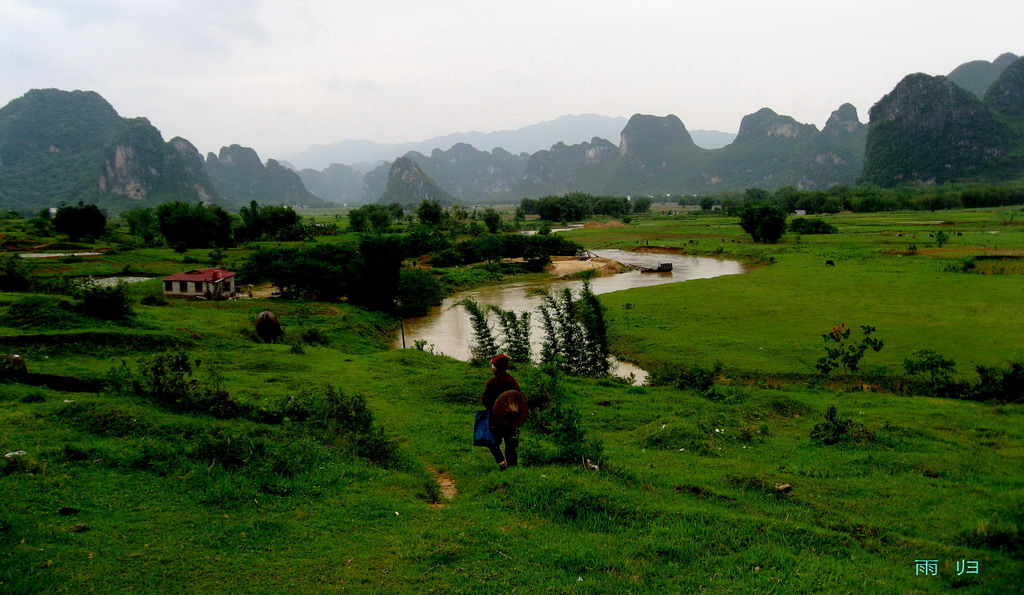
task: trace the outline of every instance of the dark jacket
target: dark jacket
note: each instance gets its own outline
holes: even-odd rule
[[[482,396],[482,401],[484,405],[489,412],[493,411],[494,404],[498,397],[503,393],[510,390],[520,390],[520,386],[516,379],[506,372],[499,372],[488,381]]]

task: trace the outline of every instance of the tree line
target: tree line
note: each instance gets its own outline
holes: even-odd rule
[[[1024,203],[1024,181],[1002,184],[971,184],[965,183],[938,185],[910,184],[889,189],[871,185],[837,186],[827,190],[802,190],[788,185],[773,191],[753,187],[746,191],[704,196],[671,197],[678,204],[699,205],[706,212],[718,205],[728,214],[736,214],[745,202],[756,201],[778,207],[787,213],[802,211],[808,214],[835,214],[843,211],[860,212],[875,212],[905,210],[929,211],[964,208],[999,207]]]
[[[136,208],[121,213],[120,217],[134,241],[143,246],[153,247],[165,244],[179,249],[194,248],[228,247],[243,242],[263,240],[294,241],[308,240],[316,236],[337,232],[336,225],[304,224],[299,214],[290,207],[278,206],[261,206],[254,200],[235,217],[219,206],[174,201],[161,204],[154,208]],[[34,231],[40,234],[59,233],[68,235],[70,241],[94,240],[103,237],[108,231],[108,217],[97,205],[80,202],[73,205],[61,205],[52,215],[49,209],[44,209],[29,221]]]
[[[520,201],[519,209],[525,214],[539,215],[541,219],[557,222],[579,221],[595,215],[605,215],[617,218],[625,217],[635,213],[644,213],[650,210],[652,199],[648,197],[631,198],[622,196],[596,196],[579,192],[575,192],[560,196],[548,196],[537,199],[525,198]]]

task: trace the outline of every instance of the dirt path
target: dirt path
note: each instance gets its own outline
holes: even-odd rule
[[[451,501],[458,492],[454,482],[451,476],[448,472],[441,472],[432,466],[427,464],[427,469],[434,478],[440,489],[441,500],[437,502],[433,502],[429,504],[432,508],[441,508]]]

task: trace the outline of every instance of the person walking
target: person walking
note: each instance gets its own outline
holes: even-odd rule
[[[499,397],[508,391],[520,391],[520,386],[518,382],[508,371],[511,361],[507,355],[499,354],[491,360],[493,377],[488,380],[481,398],[491,420],[491,430],[494,441],[494,446],[490,447],[490,451],[498,465],[500,470],[504,471],[509,466],[516,466],[518,461],[517,452],[519,441],[518,428],[496,423],[494,413],[494,406]],[[505,445],[505,451],[503,455],[500,447],[503,441]]]

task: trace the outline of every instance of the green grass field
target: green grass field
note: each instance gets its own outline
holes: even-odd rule
[[[32,372],[98,380],[116,377],[123,359],[136,377],[164,344],[182,345],[197,361],[193,382],[228,393],[249,414],[217,417],[125,391],[63,392],[17,383],[0,384],[0,452],[26,451],[3,460],[0,520],[0,592],[465,592],[663,593],[668,592],[1015,592],[1024,584],[1024,427],[1022,406],[858,390],[860,382],[814,382],[813,362],[822,354],[822,334],[839,323],[874,325],[886,346],[864,358],[865,378],[899,376],[903,359],[926,347],[956,360],[958,377],[972,378],[974,364],[997,365],[1024,358],[1020,337],[1024,277],[1010,268],[968,272],[948,270],[982,254],[1024,254],[1020,210],[837,215],[838,235],[791,237],[773,246],[753,245],[727,217],[640,218],[628,227],[594,227],[570,233],[589,248],[651,246],[760,263],[747,274],[604,295],[614,351],[647,367],[723,363],[724,375],[711,393],[562,377],[555,385],[537,368],[514,371],[529,395],[550,389],[604,448],[597,472],[581,465],[524,465],[501,474],[485,450],[471,446],[471,423],[490,370],[416,350],[386,351],[383,337],[396,322],[343,304],[249,300],[141,306],[138,299],[161,291],[157,280],[131,286],[136,316],[128,325],[77,323],[62,329],[13,327],[7,312],[27,294],[0,294],[0,343],[26,357]],[[363,398],[387,441],[314,423],[283,404],[324,395],[324,384]],[[860,428],[856,440],[826,446],[810,438],[830,404]],[[285,344],[265,345],[251,340],[254,313],[269,307],[280,314],[287,331]],[[181,254],[130,252],[110,269],[173,270]],[[552,438],[528,424],[521,437],[524,464],[552,445]],[[450,501],[441,495],[435,474],[450,477],[458,491]],[[940,249],[928,235],[941,229],[958,234]],[[327,345],[300,343],[307,329],[321,330]],[[918,560],[936,560],[937,576],[916,574]]]

